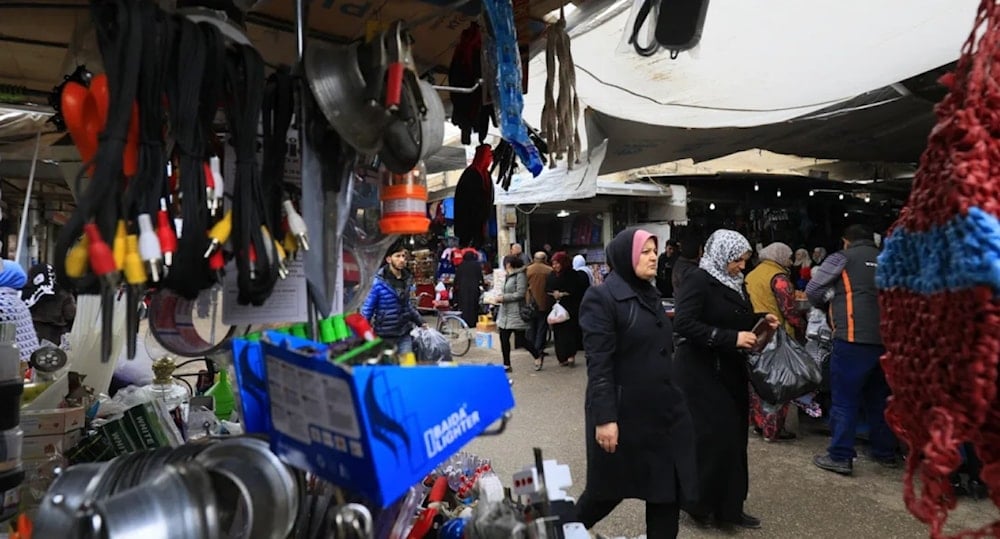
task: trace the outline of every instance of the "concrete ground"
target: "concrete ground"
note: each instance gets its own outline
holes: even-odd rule
[[[750,496],[746,505],[747,512],[763,519],[761,530],[730,532],[697,529],[683,516],[680,537],[691,538],[737,535],[750,538],[915,538],[929,535],[926,527],[907,512],[902,499],[902,470],[886,470],[872,462],[859,459],[852,477],[844,477],[817,469],[811,462],[812,455],[824,451],[828,438],[804,420],[798,427],[799,438],[793,442],[767,443],[752,435],[749,447],[750,473]],[[504,434],[494,437],[481,437],[468,446],[467,450],[489,458],[508,487],[514,472],[533,462],[532,447],[542,447],[544,457],[570,466],[575,483],[569,490],[570,495],[578,496],[584,486],[586,462],[583,409],[586,375],[582,351],[576,368],[559,367],[552,356],[542,371],[535,372],[529,355],[521,349],[512,354],[513,371],[511,375],[516,402],[513,419]],[[622,504],[593,530],[605,535],[633,537],[645,532],[643,503],[632,500]],[[963,500],[950,519],[949,530],[977,527],[1000,516],[989,501],[976,502]],[[473,348],[460,362],[502,364],[497,344],[495,350]]]

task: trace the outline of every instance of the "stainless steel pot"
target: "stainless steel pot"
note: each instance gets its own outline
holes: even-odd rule
[[[270,450],[268,444],[260,439],[242,437],[227,440],[209,447],[196,456],[197,461],[210,471],[215,492],[218,498],[218,509],[223,530],[231,530],[238,518],[244,523],[243,529],[232,535],[249,539],[283,539],[291,533],[298,510],[298,485],[292,473]]]
[[[147,483],[118,493],[110,498],[96,501],[89,519],[91,536],[113,539],[183,539],[199,537],[220,537],[219,512],[209,472],[198,462],[188,462],[180,465],[169,465],[164,468]]]

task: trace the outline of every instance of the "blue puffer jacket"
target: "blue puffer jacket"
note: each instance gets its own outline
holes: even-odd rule
[[[372,287],[361,309],[361,314],[368,320],[376,334],[382,337],[396,338],[408,334],[414,325],[423,325],[423,319],[410,300],[410,291],[413,286],[412,278],[408,271],[403,270],[403,278],[407,284],[400,295],[387,280],[385,273],[388,268],[384,266],[377,273]]]

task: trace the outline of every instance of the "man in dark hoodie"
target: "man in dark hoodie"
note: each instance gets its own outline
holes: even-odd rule
[[[396,344],[398,354],[402,355],[413,351],[411,332],[414,326],[425,326],[422,317],[411,300],[411,295],[414,288],[413,277],[407,267],[408,251],[401,242],[395,242],[387,253],[383,267],[377,272],[371,289],[361,309],[361,314],[368,320],[379,337]]]

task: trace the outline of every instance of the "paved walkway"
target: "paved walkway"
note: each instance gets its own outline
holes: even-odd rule
[[[747,511],[763,520],[763,529],[731,533],[742,537],[778,539],[823,538],[916,538],[928,536],[927,529],[906,511],[902,499],[901,470],[885,470],[872,462],[858,460],[853,477],[843,477],[817,469],[811,463],[812,455],[823,451],[828,438],[803,422],[799,427],[799,439],[793,442],[767,443],[753,436],[749,448],[750,470],[750,498],[747,503]],[[532,462],[532,447],[541,447],[546,458],[569,464],[576,484],[569,491],[575,497],[583,488],[585,468],[583,403],[586,374],[581,352],[576,368],[562,368],[553,361],[540,372],[533,371],[531,357],[520,349],[513,354],[514,371],[511,376],[517,405],[508,430],[501,436],[476,439],[467,449],[490,458],[508,486],[511,474]],[[594,530],[610,536],[635,536],[645,532],[642,502],[626,501]],[[956,526],[973,527],[999,516],[989,501],[963,501],[950,520]],[[473,363],[501,363],[499,351],[474,349],[462,361]],[[681,538],[725,537],[722,531],[696,529],[682,517]]]

